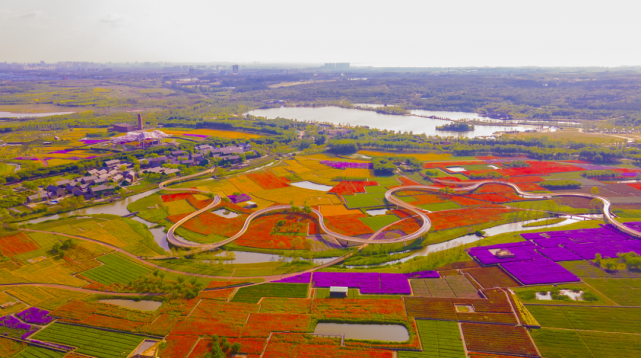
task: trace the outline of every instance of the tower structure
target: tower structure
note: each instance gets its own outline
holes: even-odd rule
[[[143,124],[141,114],[138,114],[138,130],[143,130]]]

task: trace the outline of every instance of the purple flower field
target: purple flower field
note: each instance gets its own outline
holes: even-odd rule
[[[327,161],[321,161],[320,163],[331,167],[337,169],[355,168],[360,169],[372,169],[374,164],[370,163],[355,163],[347,162]]]
[[[37,331],[38,327],[23,323],[15,317],[8,315],[0,318],[0,327],[4,327],[12,330],[21,331],[25,331],[20,338],[25,339],[29,336]]]
[[[49,315],[49,311],[43,310],[36,307],[32,307],[28,309],[17,314],[18,318],[25,322],[40,325],[45,325],[50,323],[54,319]]]
[[[242,193],[244,194],[236,195],[232,195],[228,196],[232,203],[236,204],[242,202],[248,201],[252,199],[251,198],[249,195]]]
[[[598,253],[605,257],[615,258],[620,253],[635,252],[641,255],[641,240],[633,238],[618,231],[610,225],[605,225],[599,228],[520,234],[527,241],[472,248],[468,251],[471,256],[484,265],[500,264],[502,268],[524,284],[543,284],[578,281],[579,279],[556,262],[578,260],[593,260]],[[504,249],[509,251],[514,257],[499,258],[492,253],[492,249]],[[641,228],[641,222],[625,223],[628,227]]]
[[[110,140],[100,140],[94,139],[92,140],[81,140],[81,142],[82,142],[89,145],[105,142]]]
[[[313,283],[315,287],[327,288],[333,286],[339,286],[353,288],[358,288],[362,294],[411,294],[411,291],[408,279],[429,278],[440,278],[439,272],[433,271],[420,271],[418,272],[402,274],[378,273],[345,273],[317,272],[313,273]],[[279,280],[273,282],[284,283],[309,283],[312,278],[312,273],[305,273]]]
[[[279,280],[273,282],[282,283],[302,283],[306,284],[310,282],[312,274],[308,272],[309,273],[305,273],[293,276]]]

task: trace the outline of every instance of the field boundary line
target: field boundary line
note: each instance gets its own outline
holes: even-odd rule
[[[464,350],[465,356],[468,357],[469,357],[469,352],[468,352],[466,343],[464,335],[462,329],[462,324],[461,322],[457,322],[458,327]],[[437,336],[438,338],[438,334],[437,332]],[[420,335],[420,332],[419,333]]]

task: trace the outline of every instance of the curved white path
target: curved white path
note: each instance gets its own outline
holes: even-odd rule
[[[603,209],[605,221],[612,225],[620,231],[637,238],[641,238],[641,233],[615,220],[610,212],[611,203],[607,198],[596,195],[579,193],[562,193],[540,194],[530,193],[523,191],[514,183],[497,180],[483,180],[464,187],[454,188],[448,188],[453,193],[470,193],[485,185],[492,184],[506,185],[514,189],[517,194],[524,198],[531,199],[549,199],[554,197],[573,196],[600,200],[604,205]],[[175,230],[189,220],[204,212],[212,209],[220,203],[220,198],[216,195],[211,204],[204,208],[190,214],[176,223],[169,229],[167,239],[173,245],[180,247],[202,251],[214,249],[233,242],[244,234],[253,220],[262,215],[272,212],[285,211],[291,209],[291,205],[277,205],[259,210],[249,215],[240,231],[227,239],[216,243],[208,244],[202,244],[186,241],[175,236]],[[407,235],[391,239],[383,239],[375,241],[375,243],[395,243],[414,240],[428,232],[431,227],[431,221],[422,209],[416,207],[397,198],[393,194],[400,191],[412,190],[441,191],[442,187],[423,185],[409,185],[392,188],[385,193],[385,199],[392,204],[412,212],[421,219],[423,223],[419,230]],[[367,238],[361,238],[344,235],[336,232],[326,226],[321,212],[315,209],[311,211],[318,217],[321,230],[335,239],[359,243],[374,243],[373,239],[378,232],[374,233]],[[164,190],[181,191],[191,191],[204,192],[199,190],[189,189],[170,189],[165,187],[169,183],[194,177],[213,172],[214,168],[207,171],[185,177],[177,178],[161,183],[160,187]],[[457,182],[451,182],[434,180],[438,183],[446,184],[465,185],[465,183]]]

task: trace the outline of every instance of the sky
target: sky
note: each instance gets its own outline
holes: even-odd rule
[[[109,62],[172,62],[304,63],[349,62],[353,65],[404,67],[601,66],[611,67],[641,65],[640,20],[641,1],[541,0],[532,1],[516,0],[503,1],[489,0],[386,0],[321,0],[171,0],[0,0],[0,62],[76,61]]]

